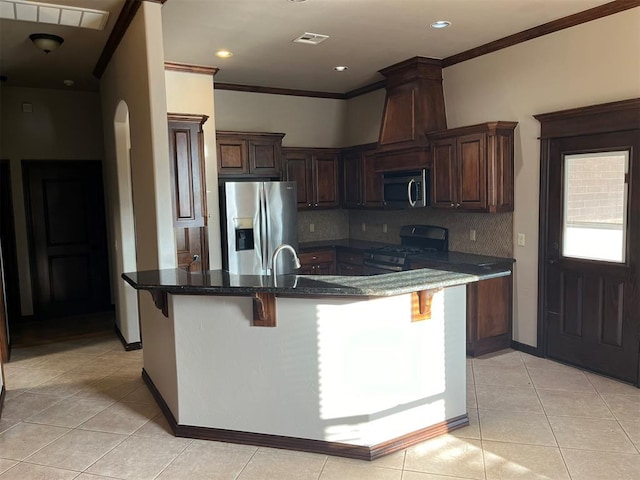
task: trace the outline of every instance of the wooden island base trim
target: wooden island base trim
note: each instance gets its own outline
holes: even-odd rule
[[[152,296],[155,306],[161,311],[164,316],[168,318],[168,307],[167,292],[162,290],[148,290]]]
[[[452,418],[429,427],[368,447],[342,443],[258,433],[203,427],[183,425],[178,424],[173,414],[157,389],[147,372],[143,368],[142,377],[160,408],[175,436],[189,438],[285,449],[330,455],[370,461],[401,450],[435,437],[469,425],[469,420],[467,414]]]
[[[437,289],[434,289],[418,291],[411,294],[412,301],[412,305],[411,309],[412,315],[411,321],[414,322],[431,319],[431,310],[433,295],[442,289],[441,288]]]
[[[276,327],[276,305],[275,294],[269,293],[255,293],[252,298],[253,300],[253,317],[252,326],[272,327]]]

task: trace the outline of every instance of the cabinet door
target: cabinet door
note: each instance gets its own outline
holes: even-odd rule
[[[375,156],[375,151],[364,152],[362,162],[362,202],[365,207],[382,207],[382,177],[380,173],[376,171]]]
[[[312,170],[308,154],[301,152],[287,152],[285,155],[285,179],[288,181],[295,181],[297,188],[297,205],[298,209],[304,209],[311,208],[313,199],[312,190],[313,183],[311,178],[312,174]]]
[[[178,121],[169,121],[169,151],[171,160],[170,167],[173,189],[172,193],[174,216],[174,229],[178,267],[192,272],[208,270],[208,256],[206,218],[206,192],[203,160],[204,162],[201,119],[192,122]]]
[[[267,140],[263,141],[257,140],[251,140],[248,147],[249,151],[249,169],[252,174],[267,177],[280,177],[281,173],[281,156],[279,143]]]
[[[443,208],[456,208],[457,203],[456,192],[456,143],[455,138],[437,140],[432,145],[432,151],[431,194],[432,206]]]
[[[342,160],[343,174],[343,204],[346,208],[353,207],[359,207],[362,203],[362,198],[361,191],[362,177],[361,154],[358,152],[349,152],[343,156]]]
[[[486,209],[487,205],[486,135],[482,133],[461,136],[457,139],[458,199],[459,208],[470,209]]]
[[[217,152],[218,174],[222,176],[227,175],[232,175],[245,174],[249,173],[248,154],[248,147],[246,141],[237,139],[229,139],[219,136],[217,138]]]
[[[337,154],[319,153],[313,155],[313,171],[315,200],[313,203],[314,207],[336,207],[339,205],[338,182],[338,159]]]
[[[206,210],[205,191],[203,187],[204,179],[204,171],[201,152],[202,147],[201,131],[200,124],[196,122],[175,122],[169,121],[169,142],[171,161],[170,166],[173,187],[174,227],[201,227],[205,225],[205,214]]]

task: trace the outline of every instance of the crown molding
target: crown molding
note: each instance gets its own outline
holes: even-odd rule
[[[468,50],[443,59],[441,64],[444,68],[506,48],[546,35],[568,28],[598,19],[640,6],[640,0],[618,0],[605,4],[571,15],[540,25]]]
[[[197,65],[193,65],[174,62],[164,62],[164,69],[170,71],[175,71],[210,75],[214,76],[220,69],[216,67],[212,67]]]

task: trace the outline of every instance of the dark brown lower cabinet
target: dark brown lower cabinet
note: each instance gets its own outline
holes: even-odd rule
[[[338,247],[336,252],[337,266],[337,275],[352,276],[363,275],[363,252],[359,250]]]
[[[494,278],[472,283],[467,285],[467,354],[471,356],[477,356],[503,349],[510,347],[512,336],[512,310],[513,280],[511,275],[503,277]]]
[[[301,253],[299,255],[301,266],[298,274],[307,275],[332,275],[336,274],[336,261],[335,250],[331,248],[311,252]]]

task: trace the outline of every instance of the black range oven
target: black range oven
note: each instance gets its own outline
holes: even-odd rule
[[[427,225],[406,225],[401,228],[400,234],[401,240],[401,245],[391,245],[366,251],[364,255],[364,275],[370,275],[407,270],[410,256],[429,252],[448,252],[448,229],[440,227]]]

